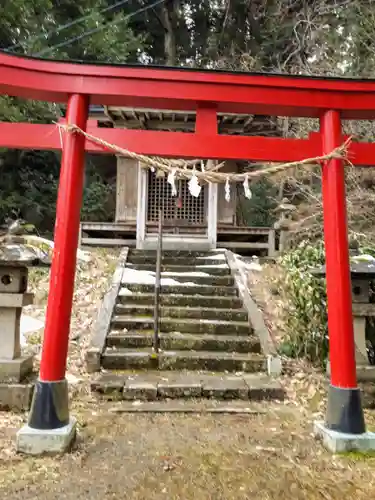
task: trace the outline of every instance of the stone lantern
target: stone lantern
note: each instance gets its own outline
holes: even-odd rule
[[[23,355],[21,351],[20,330],[22,308],[33,303],[33,294],[27,292],[28,280],[28,271],[30,267],[44,265],[31,249],[25,245],[8,243],[0,244],[0,388],[0,407],[11,407],[15,399],[20,399],[20,395],[14,396],[7,389],[14,387],[19,388],[18,384],[22,383],[31,373],[33,369],[33,355]]]
[[[279,232],[279,252],[283,252],[286,248],[287,242],[287,233],[290,228],[293,213],[297,208],[291,204],[287,198],[284,198],[279,205],[275,208],[274,212],[278,214],[278,219],[274,225],[274,229]]]
[[[366,326],[367,318],[375,317],[375,304],[370,303],[370,287],[371,283],[375,278],[375,261],[361,261],[361,256],[352,257],[350,269],[351,278],[352,294],[353,330],[354,330],[355,350],[357,370],[357,375],[359,380],[374,379],[375,375],[374,367],[370,365],[367,351],[366,338]],[[315,276],[324,277],[326,272],[324,265],[323,267],[312,271]],[[329,364],[327,364],[327,370],[329,373]]]

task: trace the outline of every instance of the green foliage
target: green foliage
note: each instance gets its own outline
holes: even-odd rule
[[[40,0],[33,2],[26,0],[5,0],[5,5],[0,6],[0,14],[2,21],[2,26],[0,30],[0,45],[4,47],[15,46],[12,50],[30,55],[40,55],[44,57],[64,59],[77,59],[89,61],[124,62],[131,58],[135,60],[139,50],[143,47],[143,35],[134,33],[128,26],[126,20],[126,14],[123,9],[116,9],[100,12],[111,6],[112,2],[105,0],[62,0],[55,2],[48,0]],[[108,27],[89,36],[80,38],[64,46],[64,42],[80,36],[84,33],[95,29],[108,23],[112,23]],[[56,26],[64,26],[71,23],[72,25],[60,31],[56,30]],[[76,23],[77,18],[86,17],[83,21]]]
[[[275,221],[275,214],[273,210],[276,206],[276,189],[274,185],[269,182],[265,177],[255,182],[251,183],[251,189],[252,197],[249,201],[244,195],[242,185],[239,186],[239,192],[237,214],[238,214],[239,222],[248,226],[270,227]]]
[[[6,156],[6,161],[0,168],[0,224],[4,223],[7,217],[20,217],[37,227],[41,233],[51,233],[54,225],[57,195],[60,155],[50,152],[27,152],[11,151]],[[82,220],[110,221],[114,219],[115,201],[115,186],[107,183],[95,171],[95,166],[89,164],[84,193],[82,211]],[[18,169],[14,165],[19,165]]]
[[[20,217],[33,224],[42,232],[52,230],[55,216],[55,206],[57,191],[57,180],[59,169],[59,157],[53,152],[34,152],[8,151],[3,157],[3,163],[0,167],[0,222],[4,222],[7,217]]]
[[[108,184],[103,181],[99,175],[94,175],[89,181],[84,191],[83,205],[81,215],[82,220],[87,221],[108,222],[114,220],[116,190],[114,185]]]
[[[328,350],[327,301],[324,279],[318,279],[311,274],[311,270],[324,265],[325,259],[324,245],[322,241],[313,245],[303,240],[293,251],[281,257],[280,262],[284,272],[279,284],[285,297],[287,335],[281,347],[281,351],[285,354],[292,357],[305,357],[314,362],[324,363],[327,357]]]
[[[279,261],[283,272],[278,280],[277,285],[285,302],[285,316],[287,333],[280,348],[281,352],[290,357],[304,357],[314,362],[324,365],[328,355],[328,324],[326,288],[325,278],[318,278],[312,275],[312,269],[319,268],[325,264],[325,256],[324,245],[322,241],[314,243],[304,240],[297,247],[281,257]],[[367,322],[366,332],[370,359],[375,347],[375,325],[371,318]],[[373,246],[359,246],[358,255],[370,255],[375,257],[375,250]],[[374,293],[373,290],[370,294],[370,302],[374,302]],[[371,290],[375,287],[372,281]]]
[[[139,52],[143,47],[144,35],[134,33],[124,20],[126,12],[118,9],[100,14],[100,10],[111,5],[109,0],[60,0],[56,2],[49,0],[40,0],[33,2],[26,0],[4,0],[0,6],[0,47],[6,48],[16,44],[12,51],[22,54],[35,55],[40,52],[43,57],[109,62],[113,63],[135,61]],[[2,150],[0,154],[0,223],[8,217],[21,217],[37,226],[40,232],[51,233],[54,225],[60,156],[51,152],[29,152]],[[58,119],[63,113],[60,105],[0,95],[0,121],[50,123]],[[83,216],[98,220],[108,220],[114,201],[113,189],[98,178],[87,183],[84,197]],[[51,51],[49,49],[85,32],[111,21],[116,21],[113,25],[95,34]],[[81,16],[89,16],[85,20],[66,29],[47,35],[57,27],[74,21]]]
[[[364,246],[363,245],[360,249],[360,254],[365,255],[370,255],[375,258],[375,251],[374,247]]]
[[[50,0],[39,0],[36,2],[31,2],[27,0],[2,0],[0,7],[0,17],[1,21],[0,36],[0,47],[7,47],[19,41],[25,40],[32,36],[44,33],[49,29],[54,20],[46,14],[51,11],[54,3]]]

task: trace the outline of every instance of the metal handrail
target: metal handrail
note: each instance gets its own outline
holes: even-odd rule
[[[162,248],[162,241],[163,219],[163,211],[161,210],[159,211],[158,232],[157,251],[156,262],[155,285],[155,291],[154,314],[154,331],[153,348],[155,353],[158,353],[160,348],[159,325],[160,294],[161,284],[161,270]]]

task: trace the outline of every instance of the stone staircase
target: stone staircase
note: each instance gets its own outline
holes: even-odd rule
[[[211,252],[163,252],[160,303],[160,351],[156,356],[153,351],[154,319],[154,290],[156,252],[135,250],[130,250],[125,267],[101,358],[101,367],[108,372],[93,381],[92,388],[99,392],[109,393],[120,390],[125,399],[154,399],[161,396],[171,397],[170,392],[160,390],[163,381],[170,380],[179,395],[192,395],[188,388],[194,386],[193,394],[197,397],[197,384],[204,393],[205,384],[212,385],[210,395],[215,394],[215,380],[220,381],[221,393],[227,389],[233,398],[235,394],[242,399],[248,399],[251,391],[255,386],[263,397],[282,397],[279,383],[266,375],[267,361],[261,350],[260,341],[251,328],[247,312],[244,308],[223,251]],[[233,388],[238,385],[237,393]],[[145,391],[141,391],[142,383]]]

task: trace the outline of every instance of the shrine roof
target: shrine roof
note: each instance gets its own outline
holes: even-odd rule
[[[90,105],[90,118],[97,119],[100,126],[109,127],[119,127],[129,129],[134,129],[189,132],[194,132],[196,121],[196,111],[164,110],[108,106]],[[277,135],[276,119],[272,117],[258,116],[250,114],[217,113],[218,131],[221,134],[236,135],[265,135],[269,134],[273,136]]]

